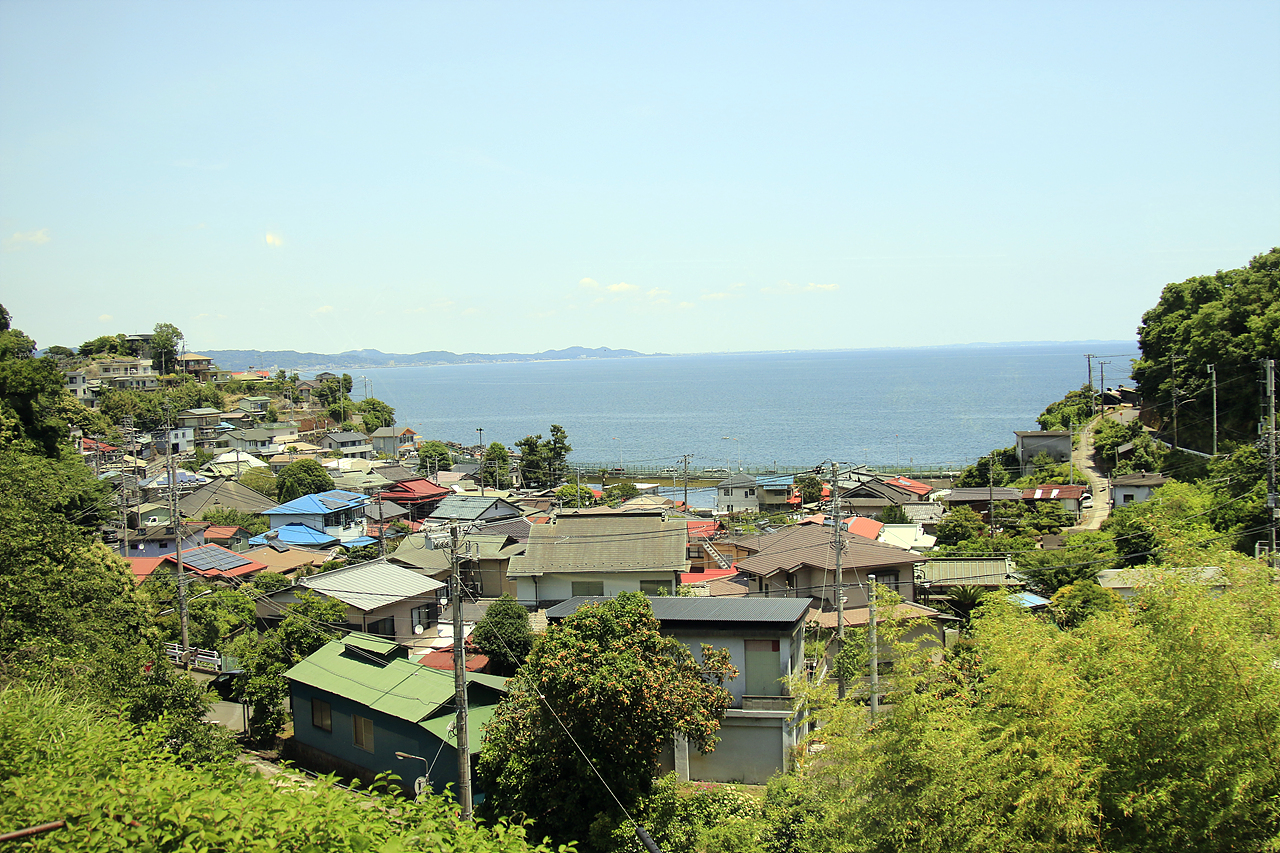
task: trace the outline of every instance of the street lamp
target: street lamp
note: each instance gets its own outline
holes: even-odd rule
[[[430,766],[428,761],[423,757],[395,750],[394,754],[398,760],[415,759],[423,762],[424,766],[424,775],[414,782],[414,786],[415,796],[420,797],[424,792],[429,781]]]

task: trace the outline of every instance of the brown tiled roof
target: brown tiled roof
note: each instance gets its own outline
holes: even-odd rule
[[[945,614],[931,608],[908,602],[902,602],[895,607],[892,616],[883,612],[877,613],[877,624],[890,620],[903,620],[921,618],[931,619],[946,618]],[[806,617],[806,622],[826,628],[835,628],[837,623],[837,614],[835,610],[825,611],[813,606]],[[867,607],[846,608],[843,613],[843,622],[846,627],[866,626],[869,622],[869,612]]]
[[[793,525],[758,538],[752,544],[759,551],[737,562],[739,571],[767,577],[780,571],[789,572],[802,566],[834,570],[833,529],[815,525]],[[847,534],[844,538],[842,566],[846,569],[862,569],[915,563],[926,559],[902,548]]]

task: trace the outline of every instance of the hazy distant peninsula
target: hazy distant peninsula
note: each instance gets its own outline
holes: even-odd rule
[[[645,357],[649,354],[624,349],[571,347],[566,349],[550,350],[535,354],[507,353],[492,354],[470,353],[457,354],[445,351],[434,351],[411,354],[384,353],[375,349],[356,350],[335,354],[289,351],[229,350],[202,350],[201,354],[210,357],[219,367],[229,370],[242,370],[250,368],[293,371],[336,370],[457,364],[540,361],[555,360]]]

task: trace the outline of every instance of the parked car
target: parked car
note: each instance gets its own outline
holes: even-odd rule
[[[714,468],[708,468],[704,469],[700,472],[700,476],[708,478],[713,477],[727,477],[731,475],[731,471],[727,468],[719,467]]]
[[[678,476],[680,472],[676,467],[667,467],[658,472],[658,476],[671,477]]]
[[[1093,496],[1087,492],[1083,494],[1080,505],[1082,509],[1089,509],[1093,507]]]

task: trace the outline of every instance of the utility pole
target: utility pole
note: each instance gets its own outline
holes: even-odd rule
[[[484,497],[484,486],[485,472],[484,468],[485,456],[485,449],[483,443],[483,428],[478,428],[475,430],[479,433],[480,451],[480,478],[481,496]],[[497,481],[496,474],[496,466],[495,469],[495,485]]]
[[[455,698],[456,714],[455,721],[458,779],[458,796],[462,819],[469,822],[472,818],[472,795],[470,769],[470,755],[468,735],[465,655],[463,631],[463,604],[462,583],[458,556],[460,547],[460,532],[456,517],[451,520],[451,561],[452,565]]]
[[[190,649],[188,629],[188,615],[186,581],[182,552],[182,530],[178,506],[177,476],[172,444],[172,429],[170,415],[170,406],[166,403],[164,407],[165,413],[165,449],[167,456],[166,467],[169,484],[170,512],[170,521],[175,533],[175,555],[177,566],[177,592],[179,604],[180,628],[182,651],[182,660],[184,669],[190,669]]]
[[[989,459],[989,538],[991,553],[994,554],[995,550],[994,540],[995,532],[994,493],[994,477],[995,455],[994,450]]]
[[[127,465],[122,466],[121,491],[123,510],[122,539],[123,547],[123,556],[127,559],[129,555],[128,550],[129,513],[131,490],[128,471],[136,462],[136,454],[133,427],[134,421],[131,415],[127,415],[122,421],[121,425],[129,433],[130,445],[130,460]]]
[[[1211,364],[1207,366],[1207,370],[1210,375],[1212,391],[1212,456],[1216,457],[1217,453],[1217,446],[1218,430],[1217,417],[1218,413],[1217,406],[1216,364]]]
[[[1277,522],[1280,517],[1280,500],[1277,495],[1277,487],[1276,402],[1274,360],[1265,358],[1262,362],[1265,374],[1265,388],[1267,412],[1266,421],[1268,466],[1267,481],[1267,499],[1270,557],[1270,563],[1274,570],[1279,564],[1277,558]]]
[[[689,483],[688,466],[692,454],[686,454],[681,457],[683,462],[683,486],[684,494],[683,501],[686,512],[688,509],[688,481]]]
[[[1178,392],[1176,372],[1176,366],[1177,356],[1170,354],[1170,361],[1172,392],[1173,434],[1173,446],[1175,450],[1179,447],[1178,438]]]
[[[1092,359],[1099,357],[1094,354],[1084,354],[1087,361],[1089,396],[1089,412],[1091,416],[1095,413],[1095,399],[1093,390],[1092,371]]]
[[[839,486],[839,472],[838,463],[832,461],[832,485],[834,532],[836,600],[837,612],[837,656],[844,646],[843,594],[842,561],[843,541]],[[844,678],[837,673],[838,698],[845,699],[846,687]]]
[[[876,575],[868,575],[868,635],[870,666],[870,712],[872,725],[879,709],[878,682],[878,648],[876,602]]]
[[[1100,394],[1105,395],[1106,391],[1105,380],[1105,366],[1112,362],[1107,361],[1103,361],[1099,360],[1100,378]],[[1102,402],[1101,409],[1105,413],[1106,408],[1104,399]]]

